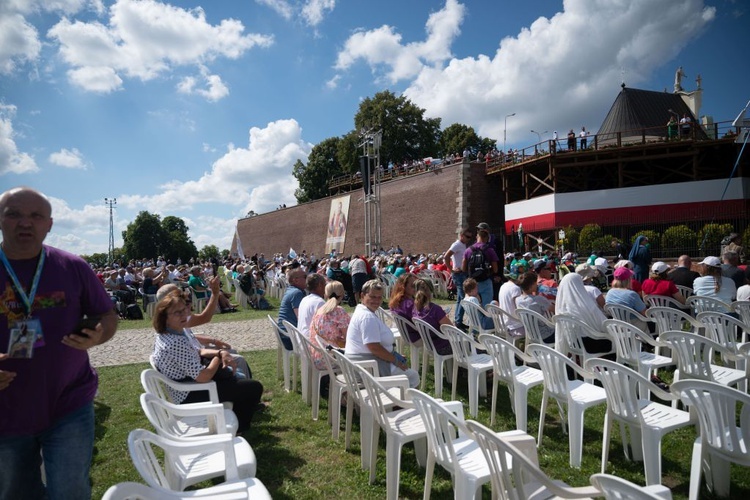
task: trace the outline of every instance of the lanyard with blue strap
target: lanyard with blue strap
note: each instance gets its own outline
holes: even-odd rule
[[[22,323],[26,323],[26,327],[30,330],[34,330],[37,337],[35,347],[43,345],[43,334],[41,330],[41,325],[38,319],[33,319],[32,316],[33,303],[37,292],[42,271],[46,257],[46,253],[43,247],[40,253],[36,269],[28,294],[25,291],[7,257],[0,246],[0,259],[8,274],[13,286],[13,288],[24,309],[25,319],[17,323],[16,327],[20,327]]]

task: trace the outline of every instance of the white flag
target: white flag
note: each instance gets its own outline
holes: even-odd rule
[[[240,259],[244,259],[245,255],[242,246],[241,240],[239,235],[237,226],[235,227],[236,249],[237,253]]]
[[[293,248],[290,247],[289,256],[289,258],[294,259],[298,258],[297,257],[297,255]]]

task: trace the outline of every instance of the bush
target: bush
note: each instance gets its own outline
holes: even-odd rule
[[[601,241],[604,235],[600,226],[596,224],[587,224],[581,229],[577,244],[578,253],[582,255],[591,255],[591,253],[604,249],[604,247],[597,247],[597,242]]]
[[[727,224],[710,223],[703,226],[703,227],[698,233],[698,240],[699,252],[704,256],[720,256],[721,248],[721,241],[734,230],[732,224]]]
[[[662,235],[661,244],[663,250],[675,254],[686,253],[688,249],[693,248],[696,243],[696,233],[684,224],[667,228]]]

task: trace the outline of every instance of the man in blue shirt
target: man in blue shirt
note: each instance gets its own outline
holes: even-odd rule
[[[282,322],[284,319],[296,327],[297,325],[298,312],[300,303],[305,296],[304,290],[306,283],[306,272],[301,268],[295,268],[287,274],[288,285],[282,299],[279,310],[278,323],[282,331],[286,331]],[[287,336],[282,334],[282,342],[287,350],[293,350],[291,339]]]

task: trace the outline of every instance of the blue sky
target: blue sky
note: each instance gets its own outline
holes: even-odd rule
[[[687,73],[682,86],[694,91],[696,74],[702,75],[703,113],[717,120],[732,120],[749,100],[747,55],[743,47],[749,19],[747,3],[737,0],[576,0],[558,1],[442,0],[212,0],[208,1],[102,0],[3,0],[0,4],[0,188],[27,185],[44,191],[52,200],[55,224],[47,242],[76,253],[107,252],[109,215],[103,199],[116,197],[115,244],[121,246],[121,232],[140,210],[183,217],[196,244],[229,248],[237,219],[251,210],[261,213],[295,204],[292,166],[323,139],[348,133],[361,100],[385,89],[405,95],[433,117],[441,117],[443,127],[462,122],[501,144],[507,114],[507,147],[524,147],[538,140],[530,131],[577,130],[583,125],[595,133],[624,82],[630,87],[671,91],[678,65]]]

